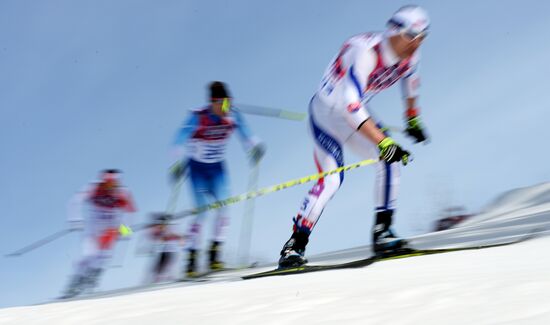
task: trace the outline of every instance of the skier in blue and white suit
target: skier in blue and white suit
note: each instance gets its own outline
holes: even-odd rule
[[[310,102],[310,128],[314,143],[314,160],[320,173],[344,166],[344,148],[349,148],[363,159],[380,159],[375,165],[377,171],[375,181],[375,217],[372,233],[372,248],[375,254],[381,255],[397,251],[406,245],[406,241],[395,234],[392,227],[398,192],[401,166],[409,163],[409,153],[394,141],[384,129],[382,121],[372,116],[369,101],[378,93],[401,81],[405,110],[406,132],[417,144],[427,141],[427,134],[420,119],[420,110],[417,104],[419,80],[418,65],[420,56],[419,49],[427,34],[430,23],[427,12],[419,6],[409,5],[397,10],[388,22],[386,32],[361,33],[348,39],[326,69],[319,87]],[[289,240],[284,244],[279,262],[280,267],[298,266],[306,263],[305,250],[312,232],[327,204],[336,193],[344,179],[344,172],[321,178],[307,194],[294,220],[293,231]]]
[[[203,206],[211,202],[225,199],[229,197],[225,163],[225,156],[226,146],[230,136],[236,129],[253,165],[258,163],[265,152],[265,147],[260,140],[252,135],[242,116],[230,103],[231,97],[224,83],[216,81],[209,84],[210,96],[210,104],[204,107],[193,110],[177,134],[175,141],[177,162],[171,167],[172,177],[177,180],[187,171],[190,176],[196,207]],[[209,251],[210,270],[223,269],[223,264],[219,258],[220,249],[225,239],[225,233],[228,223],[227,209],[223,207],[217,211],[214,234]],[[189,229],[187,238],[188,242],[187,247],[189,251],[186,273],[188,277],[197,275],[196,259],[200,238],[201,226],[206,213],[201,213],[196,216]]]

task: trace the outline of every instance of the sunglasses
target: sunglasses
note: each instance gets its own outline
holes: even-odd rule
[[[418,39],[422,39],[426,37],[429,31],[425,30],[420,32],[407,31],[403,32],[402,36],[403,35],[408,41],[414,41]]]
[[[222,105],[222,111],[224,112],[228,112],[231,106],[230,103],[230,98],[212,98],[211,101],[213,103],[219,104],[220,102]]]

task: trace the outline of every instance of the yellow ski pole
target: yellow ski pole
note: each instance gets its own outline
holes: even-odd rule
[[[368,159],[362,161],[344,166],[328,171],[303,177],[298,179],[291,180],[286,182],[252,191],[238,195],[219,201],[210,204],[195,208],[182,211],[172,215],[172,220],[179,219],[192,215],[198,214],[207,211],[216,209],[243,201],[279,191],[288,188],[317,180],[324,177],[342,172],[347,172],[347,171],[375,163],[379,161],[378,159]]]

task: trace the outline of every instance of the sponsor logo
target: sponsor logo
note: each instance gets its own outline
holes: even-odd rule
[[[350,113],[354,113],[358,111],[361,107],[361,103],[359,102],[353,102],[348,105],[347,110]]]

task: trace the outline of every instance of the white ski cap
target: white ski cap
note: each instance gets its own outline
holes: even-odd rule
[[[397,10],[390,19],[387,24],[390,34],[407,33],[413,37],[427,33],[430,23],[429,17],[426,11],[418,5],[406,5]]]

